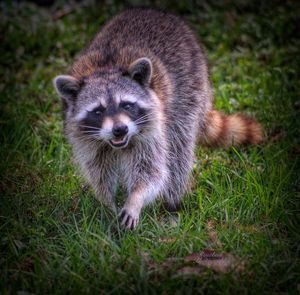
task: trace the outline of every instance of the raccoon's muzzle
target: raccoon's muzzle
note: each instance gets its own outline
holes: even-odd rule
[[[129,141],[128,136],[125,135],[124,137],[118,138],[113,139],[109,140],[110,145],[114,148],[122,148],[127,146],[128,142]]]
[[[114,136],[115,137],[108,142],[115,148],[121,148],[127,146],[128,142],[129,139],[127,134],[128,134],[129,129],[127,125],[123,123],[119,122],[113,125],[112,132]]]
[[[128,126],[122,123],[118,123],[114,125],[112,130],[113,134],[116,138],[121,138],[125,136],[128,132]]]

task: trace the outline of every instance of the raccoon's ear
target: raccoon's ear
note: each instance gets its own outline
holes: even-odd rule
[[[60,75],[56,77],[55,77],[53,81],[54,86],[56,90],[60,97],[68,102],[69,101],[74,101],[80,89],[80,85],[79,81],[75,78],[71,76],[67,75]]]
[[[145,57],[136,60],[129,66],[129,70],[128,71],[131,78],[139,83],[140,85],[145,86],[149,86],[151,81],[152,75],[152,63],[150,59]]]

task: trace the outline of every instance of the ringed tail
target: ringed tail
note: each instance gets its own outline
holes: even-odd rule
[[[260,143],[263,139],[263,131],[261,126],[255,119],[239,114],[225,115],[215,110],[211,110],[207,115],[206,128],[204,132],[204,136],[200,139],[200,143],[206,145],[216,147],[223,147],[227,148],[231,146],[250,145],[255,145]]]

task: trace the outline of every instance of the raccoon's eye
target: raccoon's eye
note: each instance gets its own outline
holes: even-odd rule
[[[101,115],[104,111],[105,109],[102,107],[97,107],[97,108],[91,111],[91,113],[97,115]]]
[[[129,102],[122,102],[120,105],[120,107],[124,109],[129,111],[133,109],[135,105],[135,103]]]

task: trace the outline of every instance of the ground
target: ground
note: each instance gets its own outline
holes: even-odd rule
[[[245,294],[298,293],[300,289],[299,244],[300,240],[299,221],[299,169],[300,51],[300,38],[299,34],[300,6],[296,1],[272,1],[201,2],[159,2],[161,7],[182,15],[193,28],[206,49],[211,69],[211,79],[214,87],[216,108],[227,113],[242,112],[256,117],[264,127],[266,136],[263,144],[255,147],[220,150],[197,147],[192,192],[185,197],[182,209],[175,220],[157,204],[146,209],[136,232],[124,231],[111,213],[95,200],[91,191],[84,189],[84,184],[71,160],[70,149],[63,138],[60,102],[52,86],[53,76],[66,72],[74,57],[107,20],[126,6],[122,1],[109,1],[99,4],[80,2],[72,6],[59,2],[47,7],[37,6],[31,2],[0,2],[0,65],[0,107],[1,111],[0,182],[1,201],[0,206],[0,294],[75,294],[79,293],[114,294],[190,294],[195,293],[218,294],[241,293]],[[138,0],[128,4],[139,4]]]

